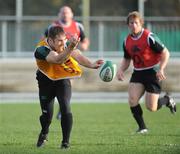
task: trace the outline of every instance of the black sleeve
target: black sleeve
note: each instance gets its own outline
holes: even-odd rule
[[[44,46],[43,46],[36,48],[34,55],[36,59],[45,60],[50,51],[50,49]]]
[[[125,59],[131,59],[131,57],[128,53],[125,46],[125,42],[123,42],[123,46],[124,56]]]
[[[148,40],[150,47],[153,51],[157,53],[161,53],[165,47],[163,43],[161,41],[155,34],[151,33],[148,38]]]
[[[78,25],[80,32],[80,40],[81,42],[86,38],[83,25],[80,23],[78,23]]]

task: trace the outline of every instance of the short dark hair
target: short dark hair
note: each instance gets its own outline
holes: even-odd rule
[[[58,25],[51,25],[48,29],[48,33],[47,37],[54,39],[56,38],[56,35],[61,34],[65,34],[65,33],[62,27]]]

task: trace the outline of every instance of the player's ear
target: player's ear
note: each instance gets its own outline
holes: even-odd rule
[[[73,19],[74,15],[73,12],[71,10],[71,16]]]
[[[53,43],[53,39],[49,37],[48,40],[49,43]]]
[[[75,17],[74,16],[73,10],[71,8],[70,10],[71,14],[71,18]]]

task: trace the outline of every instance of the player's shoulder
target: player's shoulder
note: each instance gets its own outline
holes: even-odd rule
[[[46,60],[45,59],[48,54],[49,54],[50,50],[47,46],[40,46],[36,48],[35,52],[34,56],[35,54],[35,58],[40,59]]]
[[[83,31],[84,31],[84,27],[82,23],[78,21],[75,21],[76,24],[78,28],[82,30]]]
[[[39,59],[43,59],[49,54],[50,50],[50,48],[47,44],[47,43],[46,39],[44,39],[40,41],[37,46],[35,50],[35,57]]]
[[[161,45],[162,43],[158,36],[156,36],[158,35],[152,32],[150,32],[148,36],[148,43],[153,43],[154,45],[155,42],[159,42]]]
[[[152,32],[150,32],[149,36],[148,34],[148,38],[147,42],[148,40],[148,44],[151,48],[155,49],[155,47],[157,51],[162,51],[163,49],[164,47],[165,49],[165,46],[161,40],[157,35],[158,34],[156,34]]]
[[[61,25],[61,21],[59,20],[54,20],[51,25]]]
[[[149,33],[153,33],[148,29],[144,28],[142,30],[143,33],[148,35]]]
[[[128,41],[131,37],[131,34],[129,34],[126,36],[125,37],[123,41],[123,46],[126,46]]]

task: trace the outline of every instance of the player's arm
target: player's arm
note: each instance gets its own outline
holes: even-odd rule
[[[124,73],[128,68],[130,64],[131,60],[130,56],[127,51],[125,47],[125,43],[123,43],[124,56],[121,61],[120,65],[117,72],[117,76],[118,80],[123,81],[124,79]]]
[[[51,50],[53,51],[50,51],[48,55],[46,57],[46,61],[50,63],[59,63],[60,64],[66,61],[70,55],[70,53],[73,51],[68,48],[66,48],[63,52],[59,53],[56,53],[58,52]]]
[[[85,35],[84,28],[82,24],[80,23],[78,23],[78,25],[80,32],[80,41],[79,45],[81,50],[84,51],[88,49],[89,47],[90,41],[89,40]]]
[[[121,61],[120,65],[117,71],[117,76],[118,80],[123,81],[124,79],[124,73],[128,68],[130,64],[131,60],[132,59],[127,59],[123,57]]]
[[[96,69],[100,67],[103,63],[103,59],[102,61],[101,59],[94,62],[93,62],[87,57],[82,54],[80,50],[76,49],[77,50],[74,50],[71,54],[72,57],[81,65],[85,67],[90,68]]]
[[[63,63],[70,55],[70,53],[74,50],[70,48],[66,48],[63,52],[59,54],[56,52],[45,46],[39,46],[41,47],[37,47],[34,54],[35,58],[41,60],[45,60],[50,63]]]
[[[154,52],[162,54],[161,55],[160,63],[159,65],[159,69],[157,73],[157,76],[159,80],[162,80],[166,78],[164,73],[164,69],[166,68],[169,58],[170,54],[169,51],[160,40],[155,34],[151,33],[148,39],[150,47]]]
[[[167,48],[164,48],[162,52],[160,64],[160,70],[164,70],[166,68],[170,55],[170,54]]]
[[[47,62],[52,63],[56,63],[61,64],[65,62],[69,57],[71,53],[77,46],[80,40],[78,38],[74,37],[72,37],[69,41],[69,45],[63,50],[65,51],[59,52],[53,51],[53,50],[49,52],[49,53],[46,58]]]
[[[89,46],[90,43],[88,38],[84,38],[82,42],[80,42],[80,47],[83,51],[88,50]]]
[[[66,59],[64,58],[68,56],[68,52],[64,52],[61,54],[56,53],[58,52],[53,51],[49,48],[45,46],[40,46],[42,47],[38,47],[35,51],[35,58],[41,60],[45,60],[51,63],[62,63],[60,62]]]

